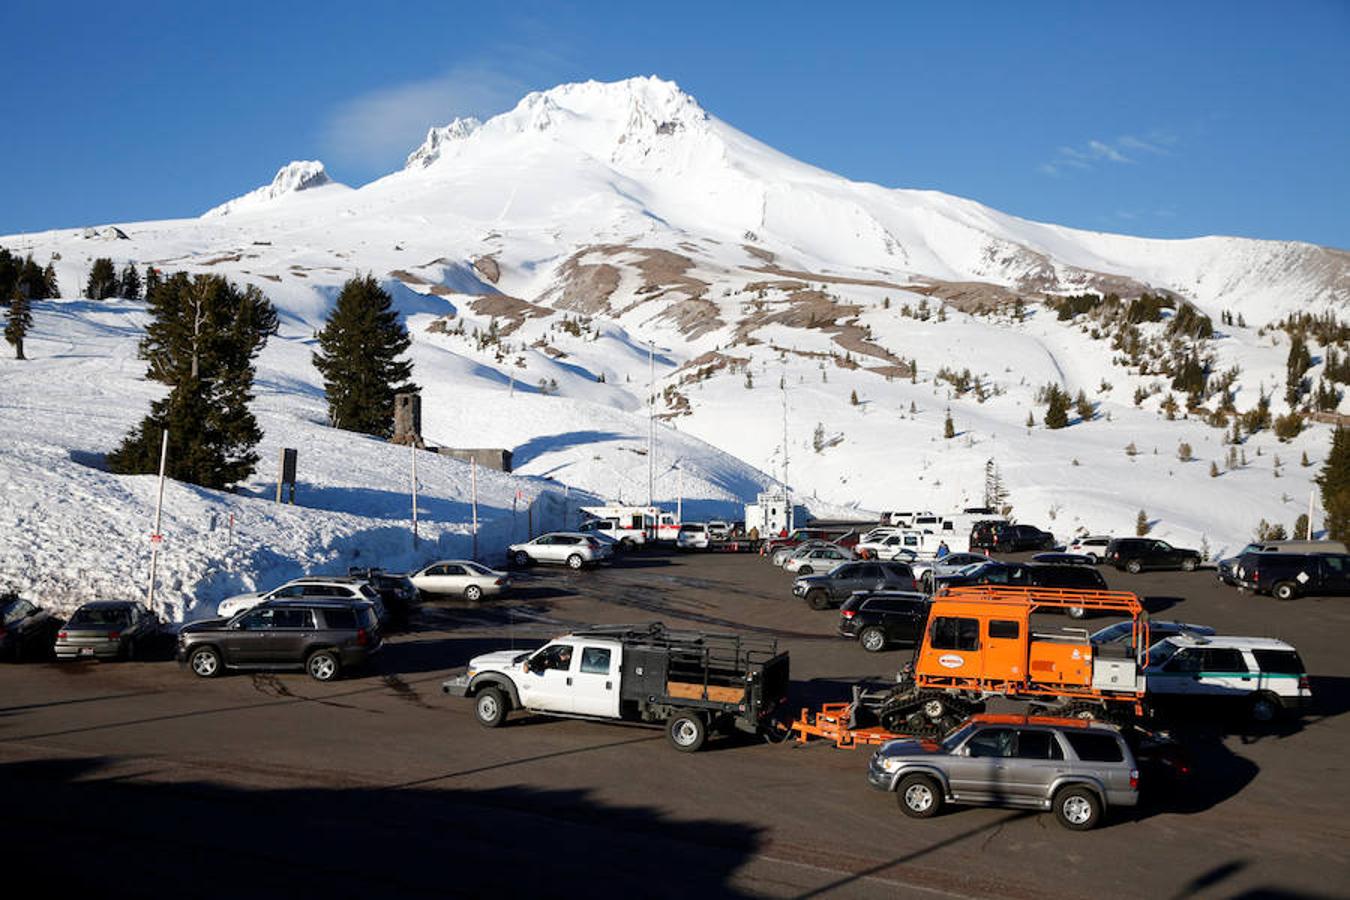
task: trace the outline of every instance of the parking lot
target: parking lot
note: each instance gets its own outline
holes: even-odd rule
[[[863,777],[869,751],[717,740],[704,753],[677,754],[660,730],[519,716],[497,731],[477,726],[470,703],[440,694],[442,678],[482,651],[535,645],[578,624],[662,621],[673,626],[774,636],[791,652],[794,701],[847,700],[851,683],[863,678],[890,679],[911,654],[905,647],[873,655],[835,635],[837,611],[814,611],[790,595],[791,578],[756,556],[651,552],[594,572],[532,571],[515,597],[472,606],[449,602],[426,605],[407,632],[391,636],[375,669],[324,685],[296,672],[198,679],[171,662],[27,664],[0,667],[0,825],[9,853],[48,880],[46,893],[133,896],[172,891],[192,896],[608,895],[655,896],[885,896],[1120,897],[1345,896],[1350,885],[1350,762],[1350,603],[1332,598],[1279,603],[1220,586],[1211,571],[1131,575],[1104,570],[1112,588],[1137,591],[1160,617],[1213,625],[1223,633],[1279,637],[1297,646],[1312,676],[1317,707],[1303,718],[1254,734],[1216,720],[1184,723],[1197,768],[1193,786],[1083,834],[1064,831],[1045,813],[956,807],[927,822],[902,817],[893,796],[869,790]]]

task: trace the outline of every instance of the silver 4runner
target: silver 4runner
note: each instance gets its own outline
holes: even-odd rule
[[[914,818],[931,818],[947,803],[994,805],[1053,811],[1061,824],[1074,831],[1094,828],[1109,807],[1136,805],[1138,797],[1138,770],[1135,758],[1117,727],[1081,719],[981,714],[972,717],[942,740],[894,740],[881,745],[870,761],[868,779],[873,788],[895,792],[902,812]]]

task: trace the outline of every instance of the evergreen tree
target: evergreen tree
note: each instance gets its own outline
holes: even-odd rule
[[[15,347],[15,358],[20,361],[25,359],[23,344],[24,338],[32,325],[32,319],[29,301],[24,291],[19,284],[15,284],[12,290],[4,335],[6,340]]]
[[[1297,518],[1293,528],[1293,539],[1298,540],[1304,540],[1311,539],[1309,518],[1307,513],[1301,513]]]
[[[1291,339],[1290,351],[1287,360],[1287,372],[1286,401],[1292,407],[1296,405],[1304,389],[1303,377],[1312,365],[1311,354],[1301,333],[1295,333]]]
[[[1047,428],[1053,430],[1063,428],[1068,425],[1069,398],[1067,392],[1053,385],[1048,392],[1047,403],[1047,410],[1044,416],[1044,423]]]
[[[159,288],[162,283],[162,278],[159,270],[151,266],[147,266],[144,281],[144,296],[147,301],[151,300],[155,291]]]
[[[323,376],[331,424],[338,428],[384,437],[393,433],[394,394],[418,390],[409,380],[413,364],[399,359],[412,343],[392,304],[391,297],[371,275],[353,277],[344,284],[333,310],[318,336],[320,350],[313,355],[314,364]],[[751,372],[746,368],[746,387],[752,387]]]
[[[823,423],[818,423],[813,433],[813,438],[812,442],[814,451],[819,454],[822,453],[825,446],[825,432],[823,427]]]
[[[1327,537],[1332,540],[1345,540],[1350,537],[1350,431],[1339,425],[1333,433],[1332,445],[1320,474],[1316,479],[1321,490]]]
[[[1142,508],[1138,513],[1136,520],[1136,536],[1141,537],[1145,536],[1152,530],[1146,513]]]
[[[118,294],[122,299],[139,300],[141,296],[141,281],[140,276],[135,266],[129,263],[124,268],[121,274]]]
[[[860,403],[856,390],[851,391],[850,400],[851,405],[858,406]]]
[[[48,298],[60,297],[60,291],[53,262],[49,262],[43,271],[43,280],[45,297]]]
[[[1093,418],[1094,412],[1093,406],[1086,396],[1084,391],[1081,388],[1075,401],[1076,411],[1081,421],[1085,422],[1089,421]]]
[[[21,269],[21,263],[17,256],[10,253],[7,249],[0,247],[0,305],[8,306]]]
[[[153,318],[139,347],[140,357],[148,362],[148,377],[172,387],[168,396],[152,404],[150,412],[107,458],[111,471],[123,474],[154,473],[158,468],[161,434],[168,430],[170,446],[167,474],[178,480],[220,490],[250,477],[258,459],[254,449],[262,434],[249,410],[254,372],[252,361],[278,327],[275,308],[255,286],[240,289],[218,276],[190,276],[180,272],[166,280],[149,299],[148,308]]]
[[[117,295],[120,285],[112,260],[108,258],[99,258],[94,261],[86,286],[85,295],[89,300],[103,300]]]
[[[1220,476],[1220,471],[1218,467],[1216,462],[1211,461],[1209,472],[1210,478],[1216,478]]]
[[[944,438],[949,439],[956,437],[956,433],[953,420],[949,408],[946,414],[944,425]]]
[[[1035,421],[1033,412],[1029,410],[1026,422],[1026,427],[1029,429],[1035,426]]]
[[[43,269],[34,262],[31,256],[27,256],[21,266],[17,283],[24,293],[26,299],[47,299],[50,295],[47,289],[47,284]]]

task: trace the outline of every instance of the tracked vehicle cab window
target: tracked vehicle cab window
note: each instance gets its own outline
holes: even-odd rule
[[[933,621],[930,643],[933,649],[971,651],[979,648],[979,620],[973,618],[939,617]]]

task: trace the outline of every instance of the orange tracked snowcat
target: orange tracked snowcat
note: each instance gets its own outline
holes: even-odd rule
[[[939,735],[985,707],[987,699],[1004,698],[1029,703],[1036,714],[1125,721],[1142,714],[1145,689],[1141,665],[1149,645],[1147,616],[1135,593],[989,585],[946,589],[932,599],[925,633],[912,661],[892,688],[877,692],[856,692],[852,704],[827,704],[816,714],[805,709],[791,727],[803,742],[813,735],[830,739],[840,746],[881,742],[900,735]],[[1072,607],[1127,617],[1134,623],[1131,642],[1094,646],[1084,630],[1033,631],[1032,614],[1039,612],[1064,612]]]

